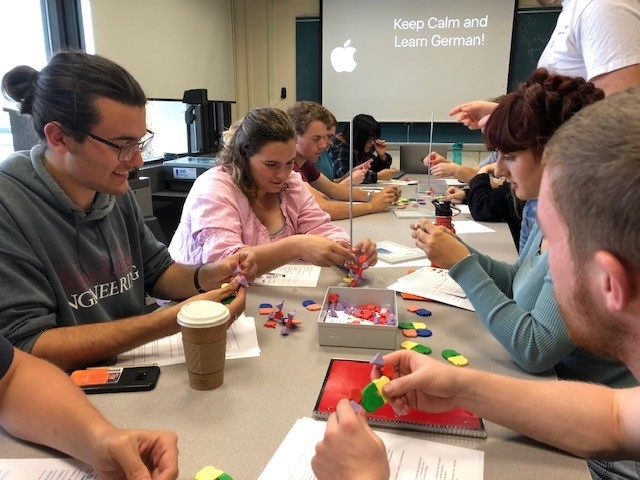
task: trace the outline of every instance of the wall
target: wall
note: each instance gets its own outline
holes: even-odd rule
[[[295,57],[295,18],[305,16],[320,16],[320,0],[232,0],[236,46],[236,80],[238,93],[236,115],[241,115],[250,109],[261,105],[270,104],[285,108],[294,104],[296,96],[295,75],[296,62]],[[539,7],[537,0],[518,0],[518,7]],[[280,99],[280,87],[287,87],[287,97],[284,101]],[[247,52],[246,31],[250,31],[249,37],[252,48]],[[246,73],[248,78],[246,84],[244,77]],[[561,0],[555,0],[558,5]],[[249,3],[251,8],[247,10]]]
[[[91,0],[97,53],[105,53],[130,70],[149,92],[150,96],[179,99],[185,89],[207,87],[195,78],[195,72],[202,73],[214,86],[209,88],[209,99],[236,99],[233,111],[234,120],[254,107],[270,104],[285,108],[293,104],[296,98],[295,19],[302,16],[320,16],[320,0]],[[172,87],[171,94],[156,95],[149,85],[177,79],[180,87]],[[537,6],[537,0],[519,0],[519,7]],[[287,88],[287,99],[280,99],[281,87]],[[192,62],[192,67],[181,67],[183,59]],[[216,82],[223,82],[224,86],[216,87]]]
[[[287,108],[295,103],[295,20],[297,16],[319,16],[319,0],[232,0],[232,7],[235,45],[237,100],[235,115],[240,116],[253,108],[267,104]],[[287,97],[284,101],[280,99],[281,87],[287,88]]]
[[[130,71],[141,84],[149,97],[160,98],[181,99],[185,89],[208,88],[209,100],[235,100],[236,94],[232,40],[232,0],[90,0],[96,53],[109,57]]]

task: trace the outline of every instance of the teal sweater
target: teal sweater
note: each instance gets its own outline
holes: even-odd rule
[[[570,338],[554,296],[552,281],[548,266],[548,252],[538,253],[543,234],[534,222],[528,240],[515,264],[496,261],[470,248],[472,254],[450,268],[449,274],[464,290],[483,324],[510,354],[519,366],[530,373],[541,373],[553,367],[559,378],[604,384],[613,387],[626,387],[639,385],[637,381],[625,366],[613,359],[592,355],[576,345]]]

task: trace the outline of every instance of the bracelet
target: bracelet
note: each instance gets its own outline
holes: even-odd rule
[[[204,265],[205,264],[201,264],[195,269],[193,279],[193,283],[196,290],[200,293],[206,293],[206,290],[203,289],[200,284],[198,280],[198,278],[200,270]]]
[[[372,192],[371,191],[367,191],[366,197],[366,201],[369,202],[371,201]]]

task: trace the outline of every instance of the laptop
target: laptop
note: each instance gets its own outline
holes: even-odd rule
[[[433,189],[434,196],[439,196],[444,195],[449,187],[446,179],[437,178],[431,175],[427,175],[426,178],[421,178],[417,186],[417,193],[429,193],[430,189]]]
[[[429,153],[429,143],[411,143],[400,145],[399,169],[408,174],[427,174],[427,167],[424,165],[423,160]],[[449,144],[443,143],[433,143],[431,146],[431,151],[434,151],[446,158]]]

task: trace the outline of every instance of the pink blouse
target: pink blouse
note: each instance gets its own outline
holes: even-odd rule
[[[273,238],[255,214],[243,192],[234,184],[231,176],[219,166],[210,169],[196,179],[187,197],[178,228],[170,243],[169,250],[173,259],[180,263],[189,264],[200,264],[217,260],[230,255],[244,246],[254,246],[264,244],[296,234],[314,234],[326,237],[336,242],[349,242],[349,237],[345,230],[331,223],[329,214],[321,210],[314,198],[305,185],[298,173],[292,171],[287,180],[288,187],[280,193],[280,207],[285,220],[285,227]]]

